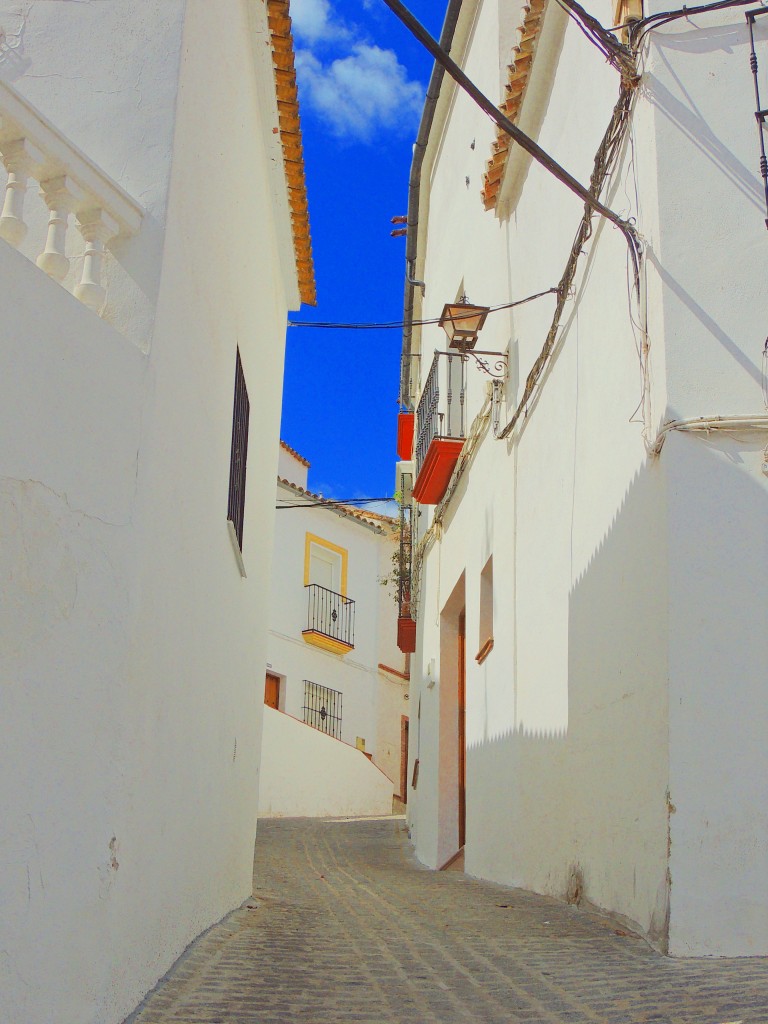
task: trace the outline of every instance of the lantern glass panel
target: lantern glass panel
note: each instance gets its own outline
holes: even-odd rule
[[[477,341],[477,336],[485,321],[489,308],[462,303],[446,304],[440,320],[440,325],[445,331],[451,347],[470,347]]]

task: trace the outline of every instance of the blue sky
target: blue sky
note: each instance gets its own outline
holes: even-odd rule
[[[405,239],[390,237],[392,216],[406,214],[411,155],[433,62],[381,0],[291,0],[318,303],[317,308],[303,307],[292,319],[340,322],[401,320],[403,308]],[[337,331],[307,328],[288,328],[281,437],[311,462],[310,487],[328,497],[389,496],[393,493],[400,343],[401,331]],[[442,0],[410,0],[410,10],[437,36],[446,8]]]

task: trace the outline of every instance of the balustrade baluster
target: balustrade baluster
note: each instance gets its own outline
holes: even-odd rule
[[[447,356],[447,407],[447,436],[452,437],[451,409],[452,399],[452,364],[453,356],[449,353]]]
[[[466,361],[467,357],[463,357],[461,362],[460,369],[460,432],[459,437],[465,437],[465,402],[466,380]]]
[[[60,176],[40,183],[41,193],[50,212],[45,250],[37,258],[37,265],[56,281],[63,281],[69,270],[70,262],[65,254],[68,219],[77,202],[84,194],[67,176]]]
[[[35,165],[43,160],[43,155],[24,138],[20,138],[1,145],[0,156],[8,174],[3,207],[0,216],[0,237],[16,248],[20,246],[27,234],[27,226],[24,220],[24,204],[28,180]]]
[[[97,312],[101,311],[106,298],[106,291],[101,283],[102,263],[106,244],[119,233],[119,224],[101,208],[78,213],[78,227],[86,243],[81,281],[75,288],[74,295],[87,306]]]

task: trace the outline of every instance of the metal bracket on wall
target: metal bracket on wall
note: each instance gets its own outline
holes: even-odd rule
[[[468,349],[464,349],[461,354],[466,357],[471,356],[480,370],[492,378],[503,379],[507,373],[507,353],[496,352]],[[490,359],[480,357],[495,357],[495,361],[491,362]]]

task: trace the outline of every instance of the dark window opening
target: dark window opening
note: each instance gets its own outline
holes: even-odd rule
[[[480,665],[490,653],[494,646],[493,614],[493,559],[491,555],[482,571],[480,581],[480,610],[479,649],[476,659]]]
[[[243,547],[243,529],[245,505],[246,468],[247,458],[249,413],[250,408],[240,355],[237,349],[231,454],[228,505],[228,519],[232,522],[241,552]]]

